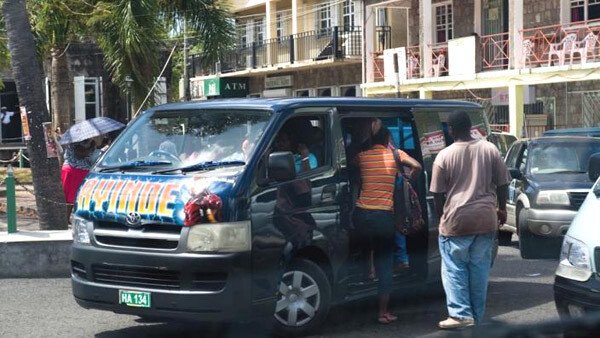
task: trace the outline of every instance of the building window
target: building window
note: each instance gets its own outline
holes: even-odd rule
[[[307,89],[303,89],[299,90],[296,90],[294,94],[295,97],[309,97],[310,95],[310,91]]]
[[[321,35],[328,34],[330,29],[332,26],[332,12],[331,7],[328,3],[324,5],[320,6],[318,13],[318,25],[317,30],[319,35]]]
[[[248,41],[247,32],[247,22],[240,22],[238,26],[238,41],[239,45],[243,47],[247,45]]]
[[[434,6],[435,24],[435,43],[442,43],[447,41],[453,38],[453,22],[452,3],[448,2],[446,3],[438,4]]]
[[[320,97],[329,97],[333,96],[332,93],[332,88],[330,87],[326,87],[322,88],[318,88],[317,91],[317,96]]]
[[[571,0],[570,4],[571,22],[577,22],[598,19],[600,18],[600,0]]]
[[[283,18],[283,13],[279,12],[277,13],[276,14],[276,35],[277,41],[281,41],[281,39],[284,35]]]
[[[347,30],[354,27],[355,23],[355,13],[354,0],[345,0],[343,3],[343,26],[345,30]]]
[[[376,26],[382,27],[383,26],[388,26],[387,9],[388,8],[377,8],[376,13],[377,13],[376,18]]]
[[[264,19],[260,18],[262,19],[258,19],[254,20],[254,41],[258,44],[262,44],[264,41]]]

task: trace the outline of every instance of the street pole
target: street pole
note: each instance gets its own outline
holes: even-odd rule
[[[9,234],[16,233],[17,229],[16,218],[16,198],[15,185],[14,172],[11,164],[9,164],[7,170],[7,176],[5,180],[6,189],[7,205],[7,229]]]
[[[183,36],[184,34],[183,41],[183,81],[184,101],[190,101],[189,85],[188,62],[188,48],[189,50],[187,31],[187,20],[184,14],[183,23]]]

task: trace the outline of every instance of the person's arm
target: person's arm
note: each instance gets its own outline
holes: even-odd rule
[[[447,197],[446,195],[447,191],[447,186],[444,169],[438,164],[439,157],[434,163],[432,167],[432,178],[430,186],[430,190],[433,194],[434,200],[434,207],[436,215],[441,219],[443,215],[445,205]]]
[[[498,205],[498,209],[497,214],[499,223],[502,224],[506,223],[507,217],[506,205],[508,196],[508,184],[506,184],[501,186],[497,187],[496,192]]]
[[[402,165],[409,167],[410,170],[408,175],[410,180],[414,181],[418,178],[422,170],[422,167],[420,163],[416,160],[406,153],[400,150],[398,150],[399,155],[400,157],[400,161]]]
[[[446,198],[445,193],[434,193],[434,206],[437,217],[441,219],[442,215],[443,215],[443,211],[446,200]]]
[[[301,167],[301,172],[303,172],[311,170],[311,153],[310,153],[308,148],[303,144],[299,144],[298,147],[298,151],[300,155]]]

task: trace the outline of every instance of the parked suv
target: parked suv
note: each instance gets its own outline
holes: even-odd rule
[[[513,179],[509,186],[509,194],[507,206],[508,217],[499,234],[500,244],[508,244],[513,233],[519,234],[519,246],[522,258],[558,258],[564,235],[592,185],[587,175],[589,158],[592,154],[600,152],[600,138],[570,136],[568,137],[545,137],[521,140],[514,143],[506,157],[505,161]]]

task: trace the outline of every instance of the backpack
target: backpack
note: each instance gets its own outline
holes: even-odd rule
[[[405,235],[413,235],[421,231],[425,223],[422,216],[422,211],[419,199],[417,193],[410,183],[408,178],[403,175],[402,170],[402,166],[396,150],[393,150],[395,160],[398,167],[398,173],[395,181],[394,196],[394,211],[396,227],[397,231]]]

